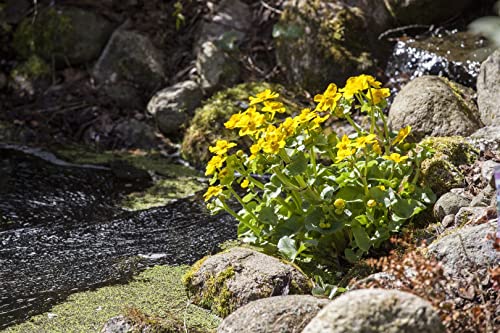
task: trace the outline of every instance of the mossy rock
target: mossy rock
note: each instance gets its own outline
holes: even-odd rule
[[[195,115],[191,122],[184,136],[181,149],[182,157],[200,169],[211,157],[208,147],[213,144],[219,139],[223,139],[237,141],[244,147],[248,147],[250,142],[242,140],[238,135],[236,131],[232,131],[225,128],[224,124],[233,114],[244,111],[248,106],[248,97],[256,94],[266,89],[271,89],[280,93],[280,99],[287,107],[290,113],[298,112],[299,107],[291,98],[283,86],[264,82],[255,82],[253,83],[243,83],[219,92],[204,102],[202,106],[195,110]]]
[[[81,64],[96,59],[104,47],[114,28],[114,24],[94,12],[75,7],[59,6],[55,7],[47,7],[40,10],[36,17],[27,17],[19,24],[14,34],[12,45],[20,56],[27,59],[35,55],[50,63],[54,59],[58,65],[75,64]]]
[[[309,294],[312,287],[311,282],[296,266],[285,263],[277,259],[248,248],[240,247],[235,247],[216,255],[204,258],[196,263],[183,277],[183,281],[191,297],[192,302],[210,310],[222,317],[226,317],[235,310],[252,301],[258,299],[286,294]]]
[[[147,332],[183,332],[186,328],[189,332],[200,333],[213,332],[220,322],[220,318],[199,307],[189,303],[180,278],[187,272],[188,266],[156,266],[141,273],[132,282],[122,285],[110,286],[71,295],[65,302],[55,306],[49,312],[32,317],[29,321],[7,328],[4,332],[8,333],[41,332],[64,332],[68,333],[99,332],[102,326],[111,318],[121,315],[129,319],[139,327],[148,326],[151,330]]]
[[[434,156],[430,159],[423,161],[422,166],[422,172],[424,183],[432,189],[438,196],[443,194],[454,188],[465,186],[465,179],[459,167],[465,164],[472,164],[479,156],[478,151],[462,137],[457,136],[455,137],[430,137],[424,140],[419,144],[429,147],[435,151]]]
[[[338,1],[319,1],[300,1],[296,6],[293,1],[286,6],[278,24],[275,26],[273,34],[275,38],[278,63],[284,68],[288,82],[298,85],[314,93],[323,91],[331,81],[341,86],[349,76],[372,72],[374,68],[374,60],[370,50],[374,37],[366,31],[370,31],[368,21],[364,12],[359,7],[350,7]]]

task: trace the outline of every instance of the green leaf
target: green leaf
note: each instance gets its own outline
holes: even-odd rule
[[[351,263],[356,263],[360,258],[352,249],[348,248],[347,247],[344,251],[344,254],[347,260]]]
[[[251,192],[247,194],[242,198],[242,200],[245,204],[246,203],[250,202],[254,197],[255,199],[256,194]]]
[[[351,227],[354,236],[355,242],[358,247],[365,252],[366,252],[370,249],[371,245],[371,241],[368,235],[363,227],[356,223],[356,224]]]
[[[303,153],[297,153],[293,158],[291,163],[286,168],[287,174],[291,176],[301,175],[302,174],[306,171],[308,163],[307,159]]]
[[[268,224],[275,225],[277,224],[278,218],[274,212],[273,208],[269,207],[263,207],[258,214],[259,223],[260,222]]]
[[[289,237],[289,236],[285,236],[281,238],[280,239],[277,246],[279,251],[280,252],[287,258],[293,261],[296,257],[298,253],[295,240]]]

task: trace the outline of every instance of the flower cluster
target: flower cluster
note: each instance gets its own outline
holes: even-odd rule
[[[237,148],[237,143],[219,139],[209,150],[214,154],[206,169],[206,175],[211,177],[211,185],[204,196],[212,212],[227,211],[239,221],[239,236],[244,240],[281,253],[290,260],[318,260],[331,263],[342,257],[354,262],[371,248],[378,246],[401,227],[403,223],[425,208],[434,199],[431,191],[419,186],[419,170],[421,161],[431,155],[429,151],[406,141],[412,129],[408,126],[395,133],[389,131],[383,110],[390,93],[373,76],[362,75],[349,78],[342,89],[331,83],[324,92],[315,96],[316,108],[304,108],[298,115],[285,117],[286,108],[279,100],[279,94],[268,89],[249,98],[248,109],[232,116],[225,124],[226,128],[238,130],[240,136],[250,138],[253,143],[247,152]],[[339,137],[324,125],[329,118],[343,118],[352,125],[355,134]],[[353,119],[352,112],[367,112],[369,123],[365,128]],[[235,211],[226,203],[232,196],[241,206],[241,210]]]

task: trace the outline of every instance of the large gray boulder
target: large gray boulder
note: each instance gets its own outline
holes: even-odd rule
[[[449,18],[454,17],[468,6],[475,2],[472,0],[384,0],[388,10],[399,25],[420,24],[424,24],[441,23]]]
[[[292,265],[286,264],[275,258],[247,248],[235,247],[225,252],[205,258],[196,263],[184,278],[184,283],[192,297],[193,303],[211,310],[221,317],[225,317],[237,309],[250,302],[259,299],[274,296],[293,294],[306,294],[310,292],[311,288],[310,282],[306,276]]]
[[[429,255],[433,255],[442,263],[445,274],[452,277],[459,276],[463,273],[480,271],[492,267],[497,267],[500,263],[500,256],[494,247],[494,240],[488,237],[489,234],[493,234],[496,230],[496,223],[494,221],[478,225],[465,227],[458,229],[452,233],[435,241],[428,247],[429,251]]]
[[[372,72],[374,66],[374,58],[371,52],[378,48],[372,47],[378,35],[369,18],[369,14],[359,7],[349,6],[341,1],[325,1],[292,0],[285,2],[284,11],[274,28],[273,35],[275,39],[277,62],[283,69],[284,74],[290,83],[305,89],[313,93],[323,91],[332,80],[341,86],[349,76]],[[378,6],[384,6],[379,1]]]
[[[482,126],[477,108],[473,101],[474,91],[471,89],[443,78],[435,76],[422,76],[408,83],[396,96],[389,112],[389,121],[392,129],[396,130],[411,125],[413,139],[419,140],[426,136],[452,136],[456,135],[467,136],[471,134]]]
[[[202,44],[208,41],[214,42],[223,48],[230,49],[243,41],[251,27],[252,21],[251,9],[249,5],[239,0],[222,0],[217,5],[209,7],[210,12],[206,14],[200,27],[198,36],[196,37],[195,48],[195,52],[198,52]]]
[[[327,305],[330,301],[326,299],[321,299],[308,295],[289,295],[287,296],[277,296],[254,301],[240,308],[224,319],[218,328],[216,333],[229,333],[238,332],[243,333],[294,332],[301,332],[307,324],[323,307]]]
[[[236,52],[227,51],[213,42],[207,41],[201,45],[200,50],[197,55],[196,66],[197,71],[200,77],[201,85],[202,89],[210,93],[223,87],[229,87],[237,83],[240,79],[240,67]]]
[[[427,301],[412,294],[395,290],[373,289],[362,289],[346,293],[334,300],[322,310],[318,314],[304,329],[302,333],[402,333],[445,333],[445,328],[441,322],[438,314]]]
[[[500,97],[500,49],[497,49],[494,53],[487,58],[481,65],[480,72],[477,81],[477,101],[482,122],[486,125],[500,125],[500,103],[499,105]]]
[[[194,113],[194,111],[200,104],[203,96],[202,91],[196,82],[188,80],[189,81],[180,82],[170,87],[158,91],[149,102],[147,107],[148,113],[154,116],[157,125],[160,131],[167,136],[172,135],[178,135]]]
[[[67,6],[59,6],[55,7],[48,7],[42,10],[35,19],[28,17],[21,22],[15,32],[13,44],[17,52],[25,58],[35,54],[50,62],[54,56],[58,65],[65,66],[68,62],[73,65],[84,64],[96,59],[106,44],[115,27],[115,24],[91,10]]]
[[[163,54],[156,48],[148,37],[138,32],[121,27],[114,32],[92,71],[93,76],[99,83],[103,83],[107,85],[115,85],[124,82],[140,87],[148,92],[152,92],[158,89],[164,80],[166,72],[165,64]]]
[[[434,205],[433,212],[435,217],[440,221],[447,215],[454,214],[458,212],[461,207],[466,207],[470,204],[471,200],[464,196],[457,193],[452,192],[448,192],[443,195],[438,199]]]

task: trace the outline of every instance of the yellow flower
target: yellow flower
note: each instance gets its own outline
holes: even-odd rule
[[[247,109],[238,123],[237,127],[240,127],[239,135],[241,136],[248,135],[252,135],[258,132],[260,127],[265,123],[265,116],[257,111],[254,107]]]
[[[219,185],[217,186],[210,186],[204,195],[204,200],[207,201],[211,199],[213,197],[217,197],[222,192],[223,188],[223,186]]]
[[[385,191],[386,189],[387,188],[383,185],[378,185],[380,186],[377,186],[380,190]]]
[[[370,135],[358,137],[353,145],[354,147],[359,148],[365,148],[367,144],[373,144],[377,142],[376,139],[376,135],[374,134],[368,134]]]
[[[271,113],[271,120],[274,119],[274,116],[276,112],[280,113],[284,113],[286,110],[286,109],[283,104],[283,103],[275,101],[265,101],[264,104],[264,108],[263,106],[262,111]]]
[[[376,206],[377,204],[377,202],[375,200],[371,199],[369,201],[368,199],[367,206],[367,207],[372,208]]]
[[[312,112],[310,108],[304,108],[299,115],[293,118],[296,125],[299,125],[308,121],[314,118],[317,115],[313,112]]]
[[[209,147],[209,151],[216,154],[217,155],[223,155],[227,153],[227,150],[231,148],[236,146],[236,143],[229,142],[226,140],[218,140],[215,146],[211,146]]]
[[[256,97],[250,96],[249,98],[250,102],[250,106],[260,103],[267,100],[272,99],[279,97],[279,94],[271,91],[270,89],[267,89],[257,94]]]
[[[411,126],[406,126],[408,127],[403,128],[400,130],[395,138],[392,143],[394,145],[396,145],[404,141],[409,134],[411,130]]]
[[[237,113],[239,114],[233,114],[230,118],[225,124],[224,122],[224,126],[229,129],[233,129],[240,126],[238,126],[238,125],[243,115],[242,113]]]
[[[344,208],[346,203],[344,199],[339,198],[334,201],[334,206],[338,209],[342,209]]]
[[[372,145],[372,147],[373,151],[377,154],[380,155],[382,154],[382,150],[379,144],[377,143],[379,142],[377,142]]]
[[[313,126],[310,128],[315,129],[319,127],[321,123],[325,122],[330,116],[331,115],[327,114],[322,117],[318,116],[312,120],[312,122]]]
[[[275,126],[269,125],[266,131],[265,135],[265,139],[262,145],[263,152],[270,154],[274,154],[278,153],[280,149],[284,147],[286,143],[284,134],[279,131]]]
[[[337,92],[337,86],[333,83],[331,83],[323,94],[319,94],[314,97],[314,101],[319,103],[316,107],[315,111],[316,110],[325,111],[329,110],[333,110],[336,108],[337,102],[341,97],[342,95],[341,94]]]
[[[347,135],[344,134],[341,140],[341,141],[336,144],[336,148],[337,148],[340,150],[345,150],[349,148],[351,144],[351,140],[349,139]]]
[[[221,168],[226,158],[219,155],[214,155],[208,163],[206,169],[205,175],[208,176],[214,174],[215,170]]]
[[[399,163],[403,162],[408,159],[408,156],[401,156],[400,154],[396,153],[392,153],[392,154],[388,156],[386,155],[382,157],[387,160],[391,160],[397,163]]]
[[[293,119],[293,118],[288,117],[281,123],[279,127],[280,131],[284,133],[286,137],[289,137],[294,134],[297,125]]]
[[[377,81],[373,76],[363,74],[355,77],[350,77],[347,81],[345,87],[339,90],[343,93],[344,98],[350,99],[357,93],[366,89],[370,88],[380,88],[381,82]]]
[[[229,173],[229,172],[228,168],[223,168],[225,169],[220,170],[217,176],[218,179],[221,180],[226,177]]]
[[[370,89],[370,90],[367,95],[368,98],[372,100],[373,104],[379,104],[381,101],[390,96],[390,90],[387,88],[383,88],[379,89]]]
[[[338,163],[342,161],[346,158],[353,155],[355,153],[355,149],[341,149],[337,151],[337,154],[336,163]]]
[[[249,185],[249,181],[248,179],[244,179],[242,183],[240,184],[241,188],[247,188]]]

